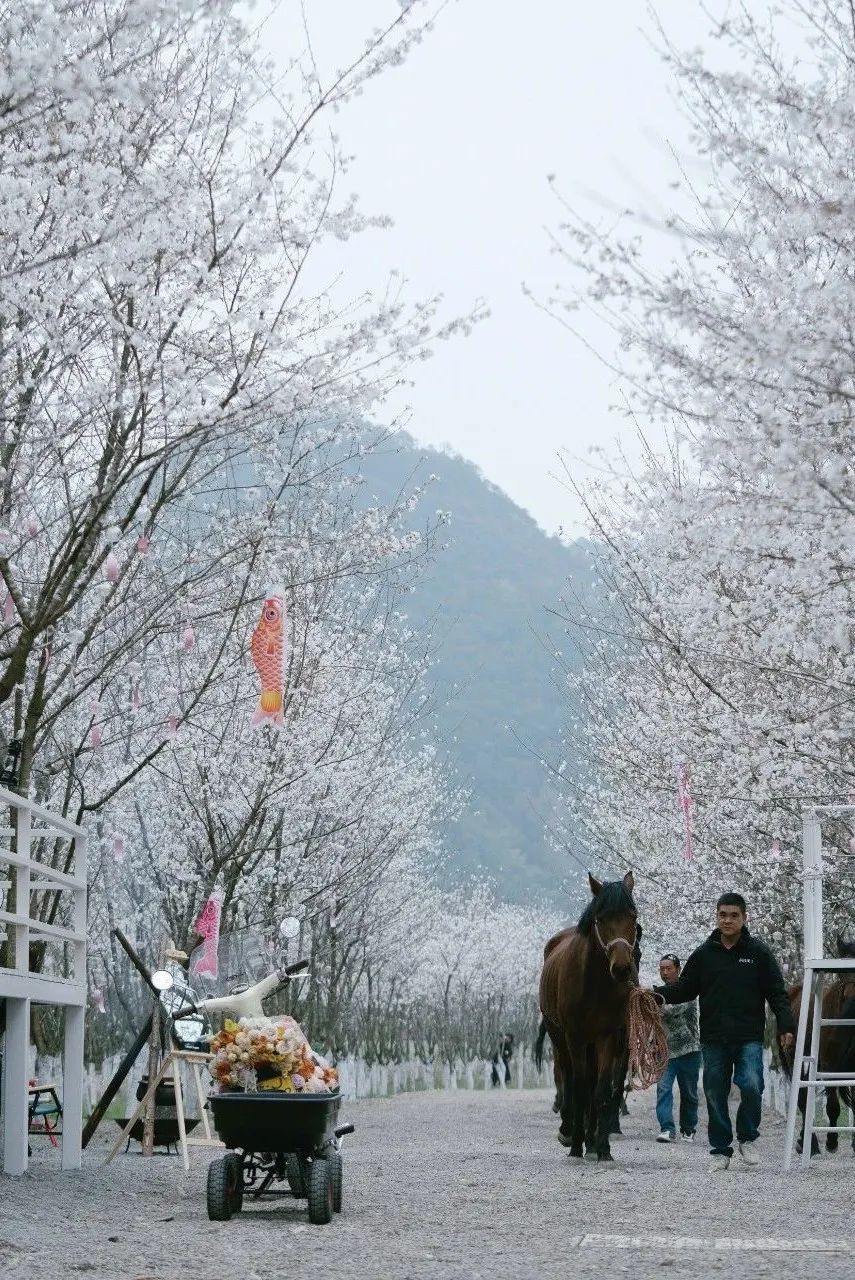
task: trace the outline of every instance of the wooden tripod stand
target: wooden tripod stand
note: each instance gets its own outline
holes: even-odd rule
[[[132,1129],[141,1116],[145,1114],[150,1102],[153,1107],[156,1090],[172,1067],[180,1147],[185,1171],[190,1171],[189,1145],[222,1147],[220,1141],[212,1135],[206,1105],[205,1093],[201,1078],[201,1068],[210,1061],[213,1055],[202,1052],[172,1049],[164,1058],[149,1087],[111,1149],[104,1164],[110,1163],[130,1134]],[[187,1063],[193,1076],[203,1129],[205,1136],[188,1138],[186,1130],[184,1100],[180,1069],[181,1062]]]

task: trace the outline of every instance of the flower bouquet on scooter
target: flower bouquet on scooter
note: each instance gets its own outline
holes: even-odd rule
[[[211,1046],[214,1056],[210,1069],[221,1091],[277,1091],[287,1093],[332,1093],[338,1086],[338,1073],[313,1051],[299,1025],[291,1016],[284,1015],[275,1017],[243,1017],[237,1021],[226,1019],[223,1028],[212,1041]]]

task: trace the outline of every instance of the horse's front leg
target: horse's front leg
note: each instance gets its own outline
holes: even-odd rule
[[[561,1120],[558,1136],[559,1141],[563,1146],[572,1147],[574,1142],[573,1135],[573,1110],[572,1101],[574,1094],[571,1057],[565,1038],[558,1027],[554,1028],[547,1023],[554,1054],[554,1077],[556,1084],[556,1105],[553,1109],[560,1112]]]
[[[597,1077],[596,1054],[593,1046],[589,1046],[586,1053],[586,1077],[587,1081],[585,1117],[585,1148],[586,1156],[596,1155],[597,1145],[597,1126],[598,1122],[595,1093],[595,1088]]]
[[[833,1126],[838,1124],[841,1108],[838,1089],[829,1086],[826,1090],[826,1111],[829,1125]],[[830,1152],[837,1152],[839,1134],[828,1132],[826,1136],[826,1150]]]
[[[613,1160],[610,1149],[609,1139],[614,1102],[617,1088],[616,1075],[622,1059],[620,1050],[616,1053],[613,1041],[609,1038],[598,1041],[595,1050],[595,1084],[593,1092],[596,1121],[596,1136],[595,1145],[598,1161],[609,1162]]]
[[[575,1158],[584,1158],[585,1125],[586,1109],[590,1083],[588,1076],[585,1047],[574,1046],[570,1050],[570,1071],[562,1076],[562,1130],[569,1120],[571,1138],[570,1155]]]
[[[561,1113],[562,1107],[563,1091],[561,1069],[559,1065],[557,1055],[554,1055],[553,1062],[553,1073],[555,1089],[555,1095],[552,1108],[555,1114]]]
[[[800,1093],[798,1105],[801,1117],[800,1132],[796,1145],[796,1149],[797,1153],[801,1154],[803,1150],[804,1136],[806,1117],[806,1099],[805,1095],[807,1091],[800,1091]],[[818,1154],[820,1149],[816,1134],[813,1134],[811,1141],[811,1155]]]
[[[625,1086],[628,1069],[628,1050],[624,1050],[617,1073],[616,1083],[611,1107],[609,1131],[612,1135],[622,1135],[620,1120],[621,1115],[629,1115],[628,1109],[625,1104]]]

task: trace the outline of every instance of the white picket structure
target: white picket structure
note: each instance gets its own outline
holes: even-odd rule
[[[813,1132],[854,1132],[853,1124],[816,1125],[816,1100],[821,1089],[827,1084],[843,1087],[855,1087],[855,1077],[847,1073],[832,1073],[820,1069],[819,1054],[821,1028],[825,1025],[855,1025],[851,1022],[822,1020],[822,999],[827,975],[855,970],[855,959],[825,956],[824,949],[823,907],[823,880],[827,873],[823,860],[822,833],[821,823],[824,817],[839,817],[855,815],[855,805],[813,806],[803,815],[803,886],[804,980],[788,1106],[784,1165],[785,1171],[790,1169],[795,1147],[800,1094],[804,1091],[807,1096],[801,1164],[805,1168],[809,1167]],[[811,1045],[806,1045],[808,1017],[812,1019]]]
[[[3,1170],[12,1175],[25,1173],[28,1160],[28,1081],[30,1073],[30,1015],[32,1003],[62,1006],[65,1015],[62,1072],[62,1168],[80,1168],[83,1091],[84,1016],[86,1000],[86,903],[87,883],[86,838],[83,829],[18,794],[0,787],[0,806],[9,813],[8,823],[0,827],[0,939],[8,943],[7,965],[0,965],[0,999],[5,1000],[6,1023],[4,1041],[2,1095],[3,1137]],[[54,891],[70,903],[67,925],[50,924],[31,917],[31,893],[40,890]],[[30,941],[61,944],[65,971],[34,972],[30,966]],[[55,869],[37,856],[43,842],[66,847],[62,870]]]

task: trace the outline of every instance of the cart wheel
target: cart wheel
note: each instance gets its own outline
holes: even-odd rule
[[[285,1175],[292,1194],[298,1198],[306,1198],[308,1194],[308,1186],[307,1169],[305,1159],[296,1153],[288,1153],[285,1158]]]
[[[213,1221],[228,1221],[233,1214],[241,1212],[243,1195],[241,1159],[236,1153],[231,1152],[209,1164],[207,1180],[207,1208],[209,1219]]]
[[[308,1209],[310,1222],[314,1224],[325,1224],[331,1221],[333,1209],[333,1185],[330,1175],[329,1160],[321,1158],[313,1158],[309,1169],[308,1190]]]
[[[343,1159],[341,1153],[336,1150],[331,1153],[328,1158],[329,1170],[332,1187],[332,1205],[334,1212],[338,1213],[342,1212],[343,1170]]]

